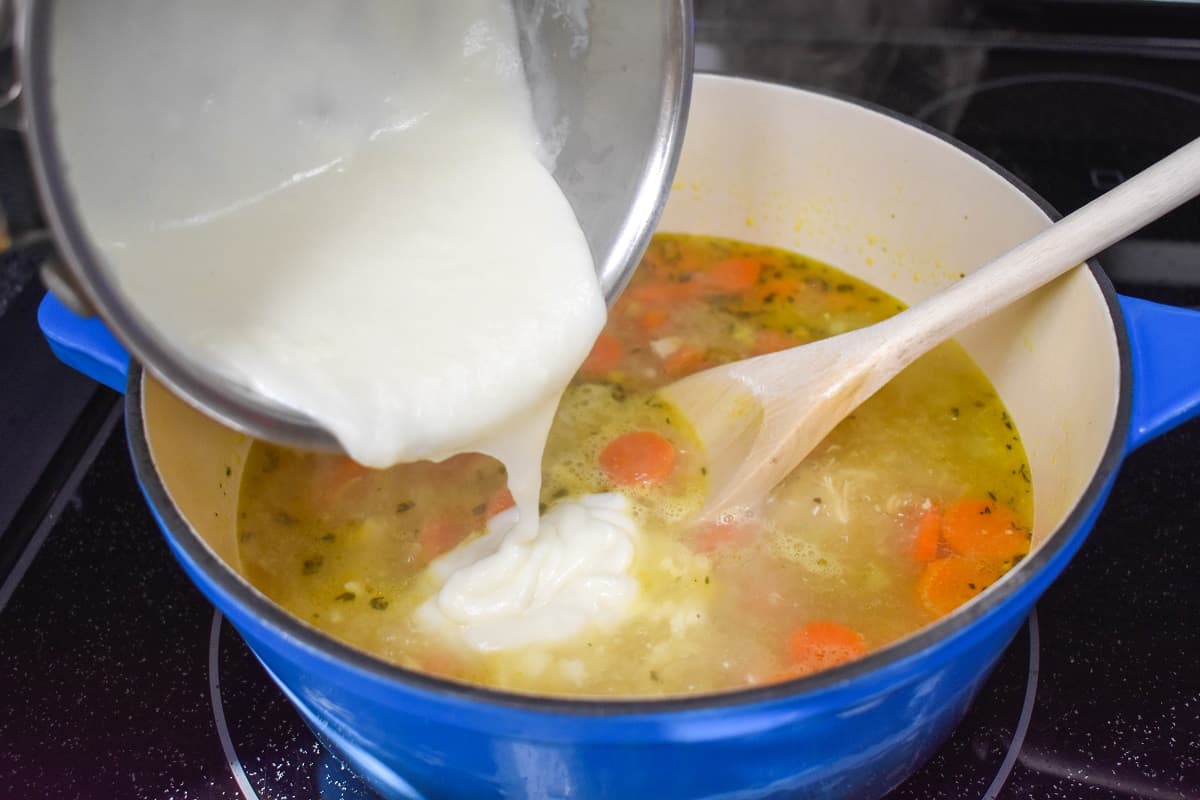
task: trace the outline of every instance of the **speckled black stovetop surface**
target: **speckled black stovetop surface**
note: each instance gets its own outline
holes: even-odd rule
[[[0,260],[0,799],[229,798],[364,800],[371,796],[341,764],[320,747],[235,634],[194,589],[170,556],[133,480],[119,418],[119,400],[55,364],[33,331],[37,289],[31,278],[34,254]],[[820,86],[873,100],[950,131],[1010,168],[1059,206],[1071,209],[1200,132],[1200,7],[1141,12],[1154,3],[952,0],[697,0],[697,67]],[[903,800],[1126,800],[1200,800],[1200,421],[1193,422],[1131,455],[1094,532],[1011,646],[967,717],[932,762],[892,795]],[[1200,306],[1200,204],[1192,204],[1101,259],[1120,291],[1178,304]],[[0,134],[0,201],[8,196],[10,141]]]

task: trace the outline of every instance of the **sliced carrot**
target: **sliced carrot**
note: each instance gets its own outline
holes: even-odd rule
[[[610,479],[618,485],[649,485],[661,483],[671,476],[676,460],[676,450],[665,437],[653,431],[638,431],[619,436],[607,445],[599,455],[599,463]]]
[[[665,325],[669,318],[668,312],[661,308],[649,308],[638,318],[638,326],[644,333],[649,334],[657,332]]]
[[[937,556],[941,536],[943,517],[941,506],[935,503],[930,503],[928,507],[924,509],[917,523],[915,536],[912,547],[912,555],[915,560],[921,562],[933,561]]]
[[[760,262],[751,258],[737,258],[726,260],[713,265],[700,279],[704,287],[711,292],[732,294],[745,291],[753,286],[757,281],[762,268]]]
[[[1025,554],[1029,550],[1030,534],[1016,525],[1013,513],[1008,507],[993,501],[978,499],[966,499],[954,503],[945,510],[942,523],[942,535],[947,545],[957,553],[999,562],[1012,560]]]
[[[795,338],[783,332],[768,329],[757,332],[752,350],[754,355],[762,355],[786,349],[800,344]]]
[[[418,542],[422,559],[426,561],[431,561],[454,548],[464,539],[470,531],[470,527],[466,520],[453,517],[441,517],[424,526],[418,535]]]
[[[593,377],[605,375],[615,369],[621,360],[623,349],[620,341],[610,334],[602,332],[597,339],[591,351],[581,367],[581,373]]]
[[[515,501],[510,491],[507,487],[503,487],[491,495],[487,501],[486,508],[486,517],[490,519],[492,517],[515,506]]]
[[[929,613],[937,617],[946,615],[973,598],[998,579],[1004,572],[1003,566],[976,558],[957,555],[934,560],[925,566],[917,582],[918,599]]]
[[[865,638],[858,632],[844,625],[828,621],[819,621],[806,624],[793,632],[788,641],[788,655],[800,674],[828,669],[862,657],[868,652]]]
[[[750,539],[751,531],[748,526],[736,523],[710,523],[703,525],[688,537],[687,542],[690,548],[696,553],[711,553],[724,547],[744,543]]]
[[[663,371],[670,377],[681,377],[700,370],[705,361],[706,349],[691,345],[682,345],[664,358],[662,362]]]

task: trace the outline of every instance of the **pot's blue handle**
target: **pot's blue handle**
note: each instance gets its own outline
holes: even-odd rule
[[[65,364],[119,392],[125,391],[130,359],[129,354],[108,330],[99,318],[84,318],[71,311],[51,293],[47,293],[39,306],[38,323],[54,354]]]
[[[1126,447],[1132,450],[1154,437],[1200,414],[1200,311],[1169,306],[1120,295],[1119,300],[1124,315],[1131,348],[1133,379],[1132,416]]]

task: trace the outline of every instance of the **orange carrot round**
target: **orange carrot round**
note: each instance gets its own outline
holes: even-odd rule
[[[515,506],[515,500],[510,490],[506,487],[502,487],[491,495],[488,499],[486,505],[486,517],[490,519],[492,517]]]
[[[829,621],[817,621],[806,624],[792,633],[788,641],[788,654],[799,675],[831,668],[862,657],[867,651],[866,639],[858,632],[844,625]]]
[[[957,555],[934,560],[925,566],[917,582],[917,590],[920,601],[927,611],[935,617],[940,617],[950,613],[973,598],[998,579],[1004,571],[1000,565],[976,558]]]
[[[619,436],[607,445],[599,455],[599,462],[609,479],[619,485],[651,485],[661,483],[671,476],[676,460],[676,450],[665,437],[653,431],[638,431]]]
[[[932,561],[937,557],[943,522],[943,516],[941,506],[932,502],[922,513],[917,523],[915,536],[912,547],[912,555],[915,560],[921,562],[927,562]]]
[[[1012,511],[997,502],[978,499],[966,499],[954,503],[944,511],[942,523],[942,536],[949,548],[961,555],[972,556],[999,562],[1012,560],[1026,553],[1029,549],[1030,539],[1029,534],[1017,526]]]
[[[682,377],[698,371],[704,364],[706,352],[703,348],[691,345],[682,345],[664,358],[662,363],[663,371],[670,377]]]
[[[754,355],[762,355],[779,351],[795,346],[799,343],[796,339],[789,335],[780,331],[770,330],[763,330],[756,335],[752,351]]]
[[[436,519],[423,527],[418,536],[418,542],[422,559],[426,561],[431,561],[456,547],[470,532],[468,523],[464,520],[449,516]]]
[[[644,333],[649,334],[655,333],[662,328],[669,319],[669,315],[667,311],[661,308],[649,308],[638,318],[638,326]]]
[[[623,349],[619,340],[607,333],[601,333],[594,344],[592,349],[581,367],[581,372],[589,376],[602,376],[615,369],[619,363],[623,353]]]
[[[703,276],[701,280],[704,286],[711,291],[719,293],[737,293],[745,291],[754,285],[758,279],[761,269],[761,265],[757,260],[749,258],[736,258],[726,260],[713,265]]]

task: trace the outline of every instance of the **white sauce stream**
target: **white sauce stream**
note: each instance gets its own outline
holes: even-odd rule
[[[567,635],[626,606],[636,588],[625,574],[632,557],[632,524],[612,502],[590,499],[552,511],[537,528],[541,454],[557,399],[603,325],[605,309],[588,246],[573,211],[549,172],[533,118],[510,4],[501,0],[365,0],[351,4],[306,0],[209,0],[118,0],[57,4],[52,65],[62,152],[91,237],[100,245],[120,287],[162,338],[189,357],[323,423],[355,459],[371,467],[480,450],[505,462],[522,520],[489,555],[473,548],[446,581],[436,607],[475,646],[490,648]]]

